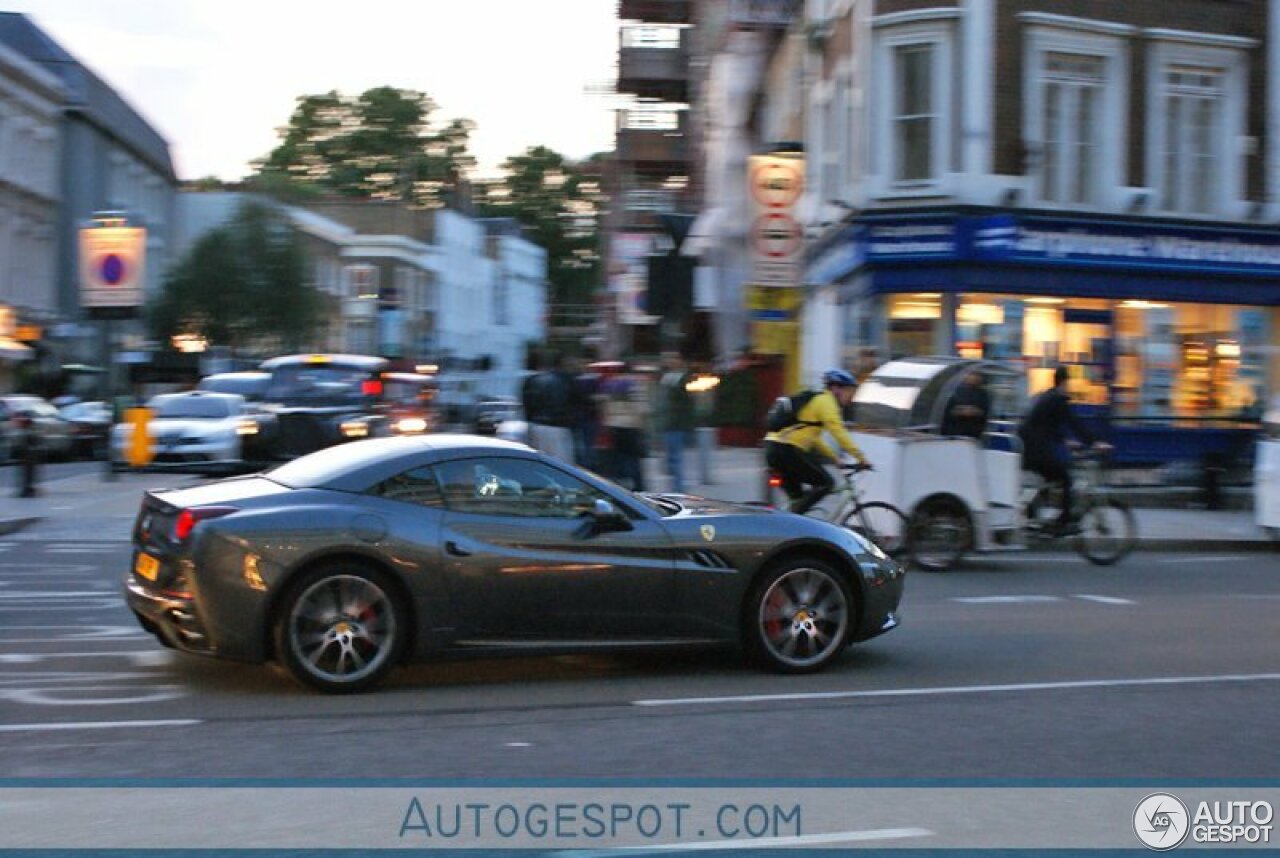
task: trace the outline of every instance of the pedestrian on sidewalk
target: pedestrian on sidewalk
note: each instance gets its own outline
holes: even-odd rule
[[[19,484],[17,496],[21,498],[33,498],[38,496],[39,458],[41,453],[37,428],[32,415],[20,411],[14,417],[14,424],[17,431],[17,451],[19,462]]]
[[[645,491],[644,462],[646,447],[644,428],[649,405],[643,380],[623,364],[619,370],[602,383],[600,392],[601,418],[608,445],[609,477],[635,491]]]
[[[656,406],[656,422],[663,441],[667,471],[671,481],[671,490],[676,493],[685,493],[684,469],[685,452],[691,443],[697,421],[693,396],[687,387],[693,376],[681,355],[675,351],[663,354],[663,374],[659,382]]]
[[[574,457],[572,433],[569,428],[570,420],[571,379],[563,367],[563,357],[553,353],[549,358],[540,358],[533,374],[526,378],[522,386],[521,400],[529,426],[529,442],[531,446],[563,461],[573,463]]]

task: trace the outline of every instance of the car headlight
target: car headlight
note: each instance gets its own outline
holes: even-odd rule
[[[260,427],[256,421],[248,419],[242,419],[237,424],[235,430],[235,434],[239,436],[251,436],[259,433]]]
[[[343,421],[340,425],[340,431],[345,438],[364,438],[369,436],[369,424],[364,421],[354,420],[352,421]]]
[[[426,432],[428,425],[426,419],[419,417],[406,417],[398,420],[393,424],[393,431],[399,434],[420,434]]]

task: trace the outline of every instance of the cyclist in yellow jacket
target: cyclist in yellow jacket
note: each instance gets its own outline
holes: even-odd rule
[[[823,374],[824,391],[811,398],[796,414],[797,423],[768,434],[765,439],[766,461],[769,467],[781,477],[783,490],[790,500],[790,511],[802,514],[813,507],[834,488],[834,480],[824,465],[836,460],[836,455],[823,439],[824,434],[828,434],[861,465],[869,467],[868,462],[845,428],[842,415],[843,408],[852,400],[857,383],[852,374],[840,369],[832,369]],[[813,486],[807,493],[804,486]]]

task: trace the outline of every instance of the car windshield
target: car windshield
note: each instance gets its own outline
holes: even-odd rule
[[[208,391],[239,394],[250,400],[260,399],[270,380],[270,376],[262,375],[261,377],[251,376],[213,376],[207,377],[200,382],[199,389]]]
[[[224,399],[193,396],[153,400],[151,406],[157,418],[168,419],[219,419],[227,417],[232,413],[230,402]]]
[[[332,364],[320,365],[290,365],[277,367],[273,372],[264,397],[269,402],[287,405],[300,404],[347,404],[358,402],[362,396],[362,385],[368,378],[368,373],[364,370]]]

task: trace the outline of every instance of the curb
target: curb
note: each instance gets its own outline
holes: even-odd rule
[[[0,536],[9,535],[22,530],[29,526],[42,520],[44,516],[30,516],[28,517],[20,517],[0,519]]]
[[[1177,552],[1198,554],[1216,552],[1263,553],[1280,551],[1280,539],[1272,540],[1266,538],[1250,539],[1231,539],[1227,538],[1205,539],[1181,539],[1156,537],[1143,539],[1139,538],[1132,550],[1134,554],[1149,552]],[[965,559],[988,556],[994,557],[1007,556],[1013,557],[1024,554],[1079,554],[1071,539],[1056,539],[1037,544],[1024,550],[1001,549],[986,551],[969,550],[964,554]]]

